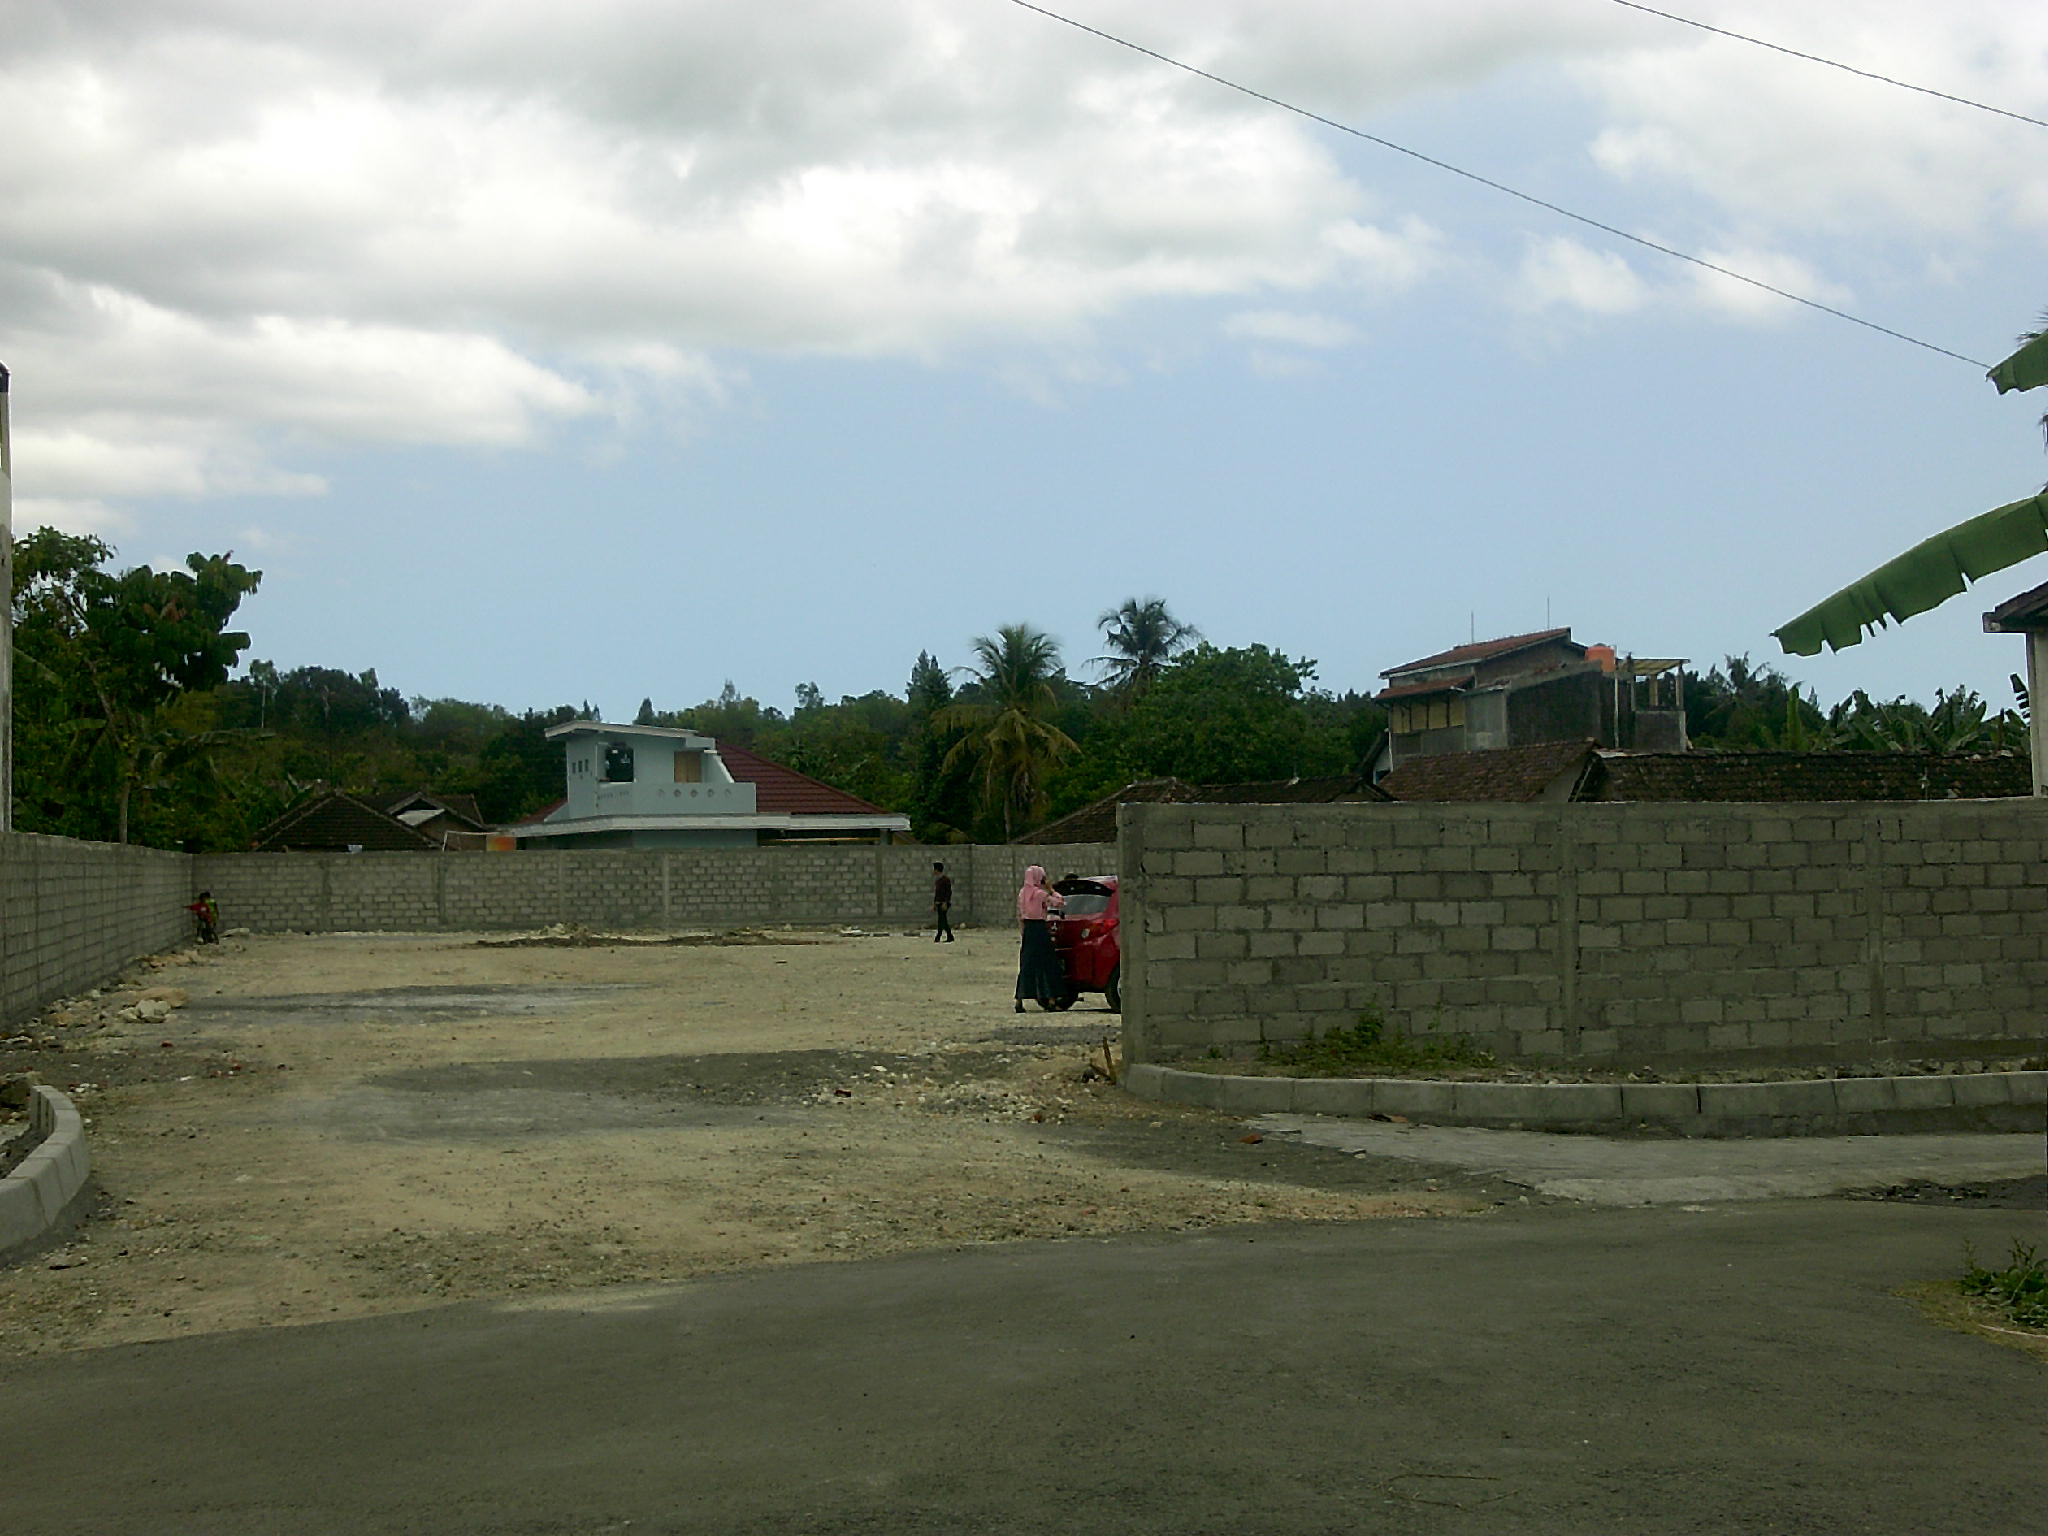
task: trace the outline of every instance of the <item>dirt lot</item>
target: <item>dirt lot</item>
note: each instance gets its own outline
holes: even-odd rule
[[[0,1073],[27,1069],[73,1093],[89,1124],[100,1196],[90,1219],[63,1244],[0,1272],[0,1353],[31,1353],[431,1306],[445,1300],[668,1282],[711,1273],[995,1242],[1059,1240],[1250,1221],[1467,1217],[1533,1198],[1512,1186],[1458,1173],[1248,1139],[1236,1120],[1133,1101],[1099,1075],[1117,1020],[1091,998],[1070,1014],[1011,1013],[1013,942],[1007,932],[971,931],[946,947],[914,934],[773,933],[719,943],[510,945],[469,936],[262,937],[159,959],[104,994],[65,1005],[0,1052]]]

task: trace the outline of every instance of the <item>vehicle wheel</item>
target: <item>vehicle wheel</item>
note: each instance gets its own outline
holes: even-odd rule
[[[1121,1012],[1120,979],[1120,966],[1111,971],[1105,985],[1105,997],[1108,1009],[1113,1012]]]

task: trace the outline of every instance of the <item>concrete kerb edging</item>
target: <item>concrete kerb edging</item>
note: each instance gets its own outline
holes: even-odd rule
[[[0,1182],[0,1259],[35,1242],[63,1219],[91,1176],[90,1157],[81,1116],[66,1095],[48,1086],[37,1086],[30,1112],[30,1135],[36,1139],[35,1149]]]
[[[1305,1113],[1357,1118],[1381,1115],[1434,1124],[1547,1131],[1616,1132],[1647,1128],[1684,1135],[1723,1137],[1872,1133],[1941,1130],[2034,1130],[2048,1122],[2048,1070],[1738,1083],[1503,1083],[1380,1078],[1316,1079],[1220,1074],[1140,1062],[1125,1069],[1123,1085],[1138,1098],[1210,1108],[1233,1114]]]

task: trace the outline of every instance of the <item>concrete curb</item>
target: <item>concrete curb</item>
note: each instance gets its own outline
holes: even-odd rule
[[[1723,1083],[1506,1083],[1379,1078],[1323,1079],[1224,1075],[1140,1062],[1125,1069],[1123,1085],[1138,1098],[1206,1107],[1233,1114],[1305,1113],[1355,1118],[1396,1115],[1413,1122],[1486,1128],[1605,1133],[1650,1129],[1697,1137],[1750,1137],[1958,1131],[2032,1131],[2048,1125],[2048,1071]]]
[[[87,1182],[92,1168],[81,1116],[66,1095],[48,1086],[37,1086],[31,1111],[30,1134],[38,1139],[34,1151],[0,1182],[0,1259],[35,1242],[62,1219]]]

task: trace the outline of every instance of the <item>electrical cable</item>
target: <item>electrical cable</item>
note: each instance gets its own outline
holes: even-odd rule
[[[1012,4],[1292,114],[1478,184],[1593,229],[1803,306],[1982,370],[1991,366],[1968,356],[1585,215],[1490,178],[1333,119],[1025,0],[1008,0]]]
[[[1822,56],[1801,51],[1628,0],[1612,0],[1617,4],[1629,9],[1858,76],[2035,126],[2048,128],[2048,121],[1967,98],[1862,69]]]

